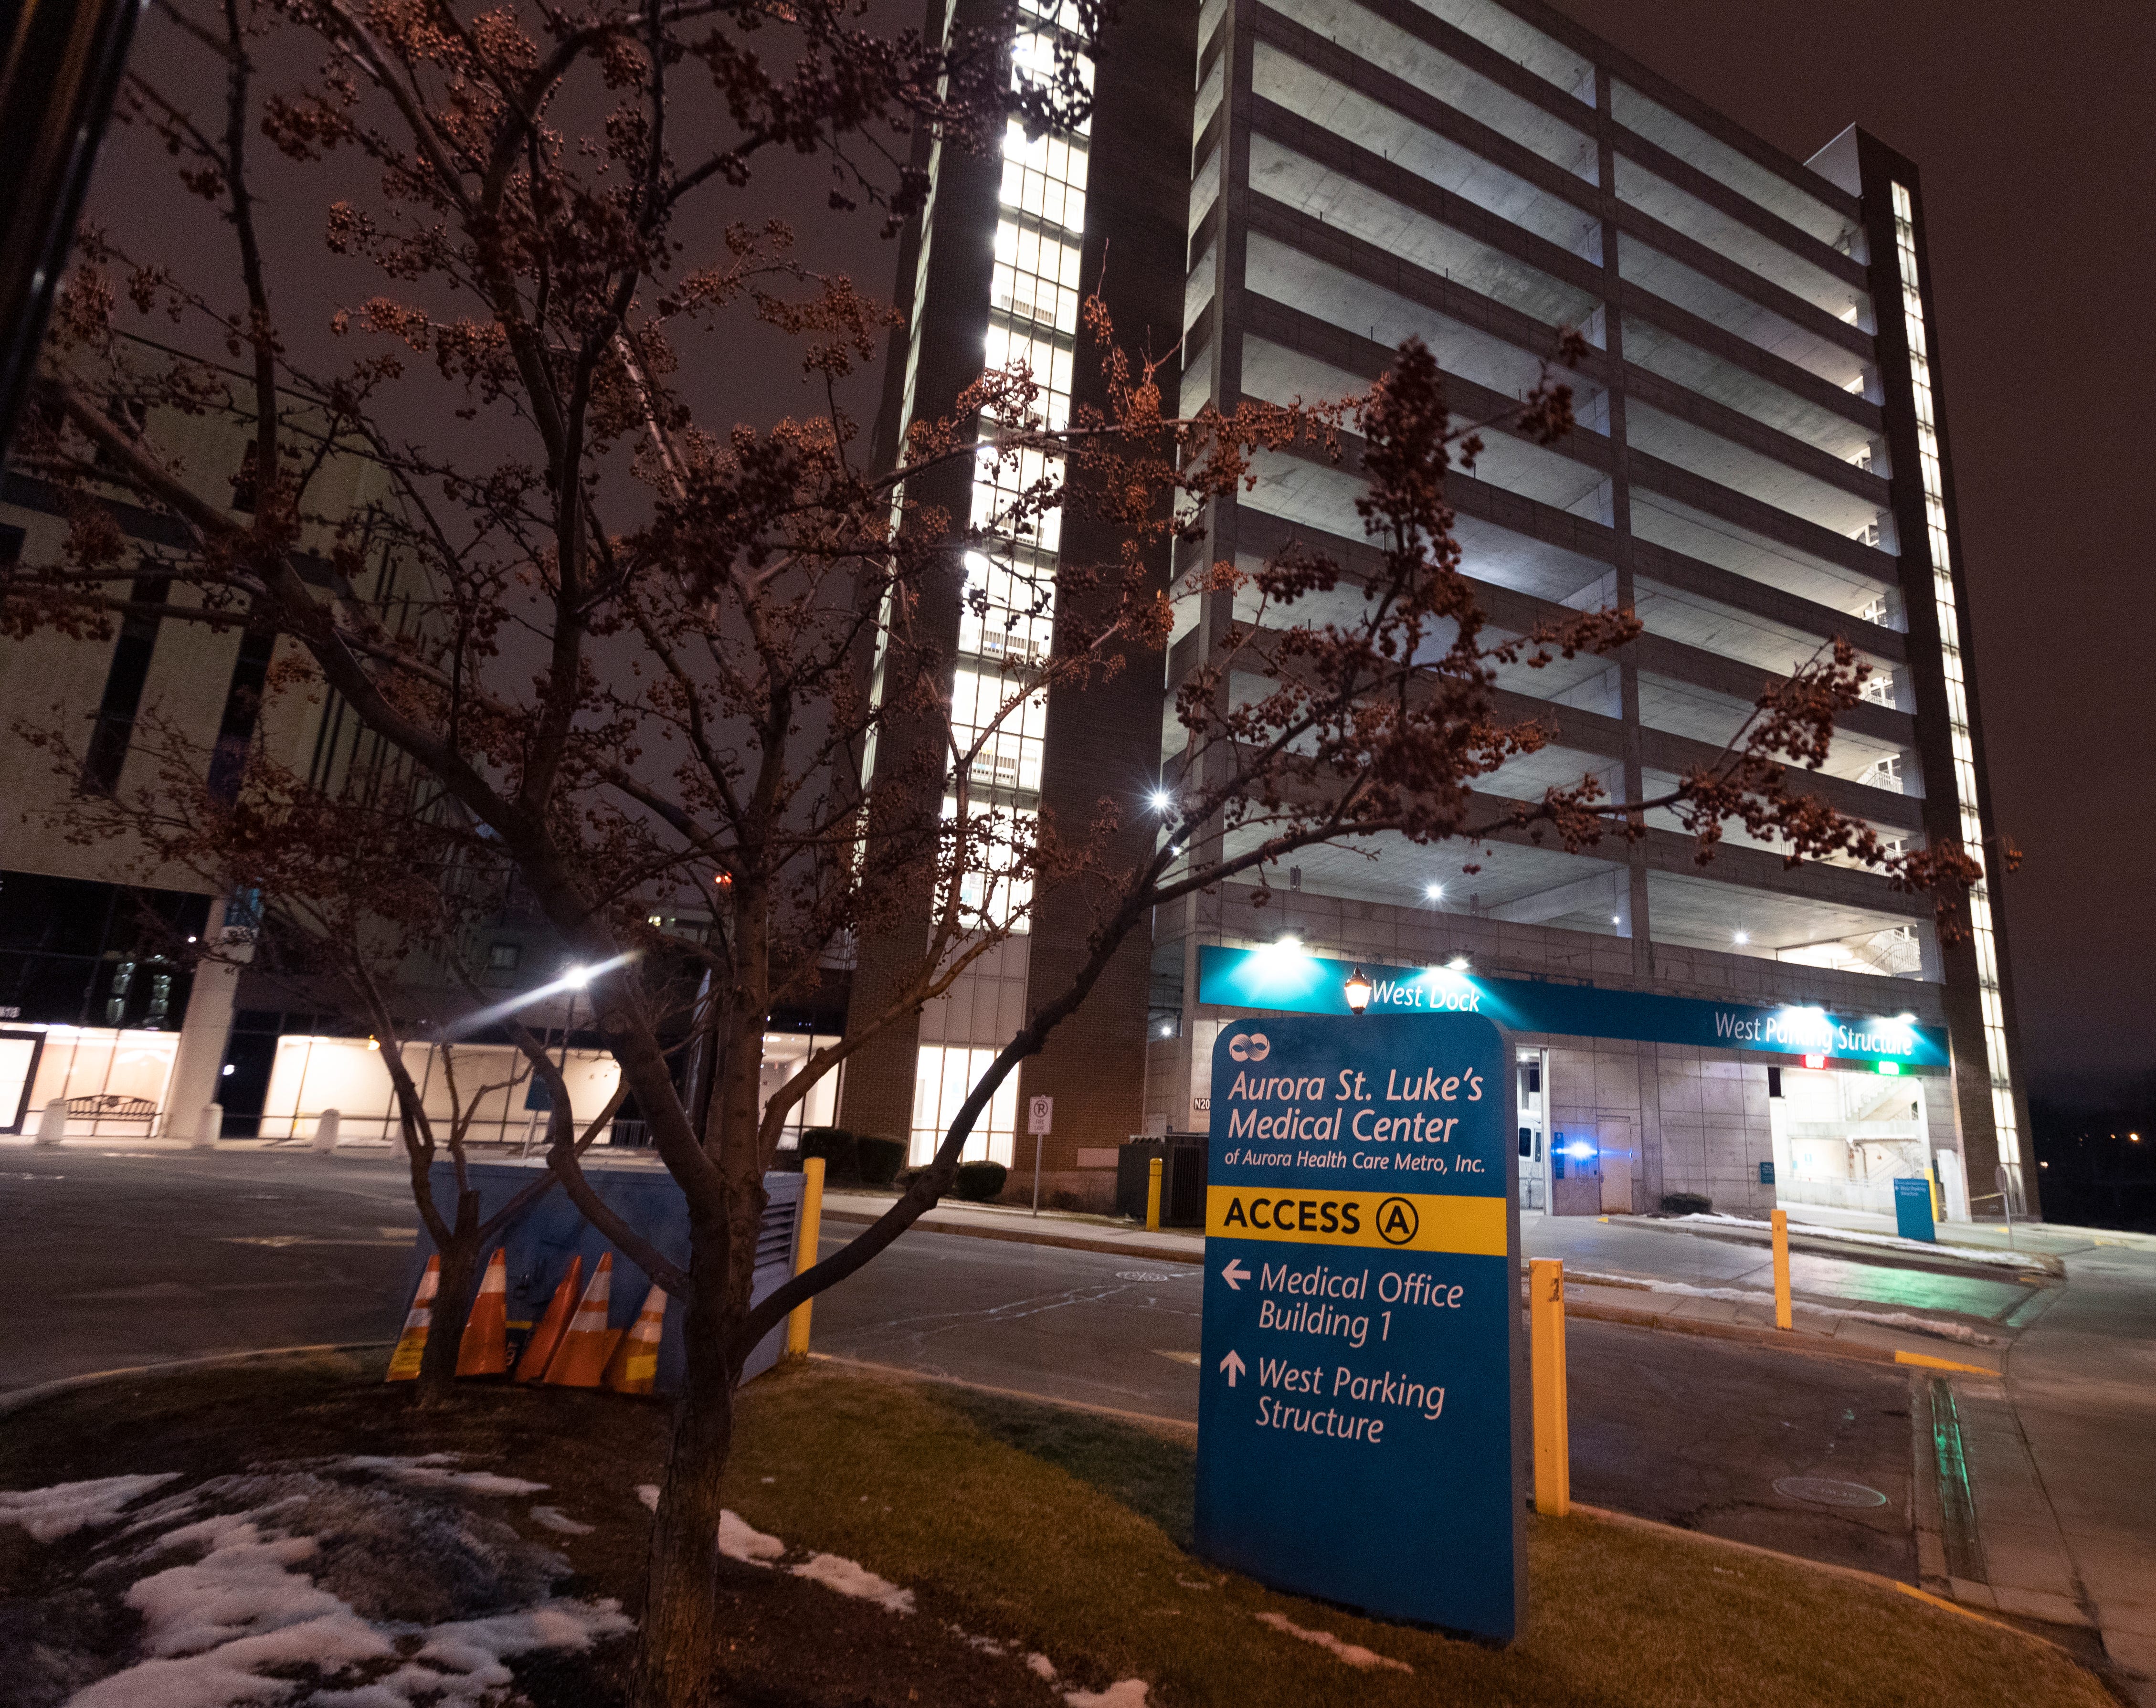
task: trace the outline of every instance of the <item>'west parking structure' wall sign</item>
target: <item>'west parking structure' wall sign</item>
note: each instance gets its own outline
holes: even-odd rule
[[[1513,1051],[1501,1028],[1473,1014],[1337,1018],[1264,1016],[1235,1021],[1217,1039],[1213,1068],[1195,1531],[1201,1554],[1272,1586],[1393,1617],[1508,1640],[1524,1618],[1525,1566],[1521,1533],[1527,1413],[1518,1265]]]

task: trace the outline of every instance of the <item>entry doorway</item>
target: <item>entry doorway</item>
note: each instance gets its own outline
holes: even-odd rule
[[[1522,1211],[1545,1211],[1548,1208],[1548,1154],[1545,1087],[1548,1084],[1547,1050],[1523,1049],[1517,1051],[1517,1121],[1519,1204]]]

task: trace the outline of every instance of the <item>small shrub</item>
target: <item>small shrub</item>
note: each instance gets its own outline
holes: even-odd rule
[[[906,1159],[907,1146],[899,1140],[858,1134],[854,1139],[856,1167],[862,1183],[874,1187],[888,1187],[895,1181]]]
[[[958,1167],[953,1189],[957,1198],[973,1202],[988,1202],[994,1199],[1002,1193],[1009,1172],[1003,1164],[988,1161],[963,1162]]]
[[[1680,1192],[1664,1195],[1660,1203],[1664,1213],[1677,1216],[1712,1213],[1712,1206],[1710,1198],[1702,1194]]]
[[[826,1161],[826,1179],[836,1181],[852,1181],[859,1179],[855,1136],[834,1126],[805,1129],[801,1136],[799,1153],[803,1158],[820,1157]]]

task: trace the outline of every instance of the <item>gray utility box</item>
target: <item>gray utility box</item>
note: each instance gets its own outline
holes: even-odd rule
[[[587,1285],[610,1244],[577,1209],[557,1183],[506,1229],[480,1257],[483,1266],[496,1247],[505,1251],[512,1351],[544,1310],[574,1256],[583,1257],[579,1288]],[[680,1188],[667,1173],[646,1168],[612,1168],[588,1161],[585,1172],[598,1198],[670,1259],[685,1264],[689,1249],[687,1209]],[[752,1302],[761,1301],[792,1275],[803,1184],[803,1175],[773,1172],[763,1177],[767,1200],[757,1240]],[[467,1177],[480,1196],[482,1222],[545,1170],[536,1161],[470,1164]],[[622,1253],[613,1251],[608,1326],[626,1329],[640,1313],[651,1280]],[[685,1367],[681,1327],[685,1300],[668,1298],[654,1389],[662,1394],[679,1390]],[[785,1326],[782,1321],[761,1340],[743,1366],[744,1381],[772,1366],[783,1351]],[[438,1159],[430,1175],[435,1201],[445,1218],[454,1218],[455,1188],[453,1165]],[[422,1229],[394,1321],[400,1326],[434,1246]]]
[[[1202,1228],[1205,1220],[1207,1135],[1170,1132],[1165,1135],[1132,1136],[1118,1151],[1115,1211],[1142,1223],[1147,1214],[1150,1163],[1157,1157],[1163,1160],[1161,1225]]]

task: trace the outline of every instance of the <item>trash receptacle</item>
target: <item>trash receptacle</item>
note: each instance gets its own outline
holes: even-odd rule
[[[1161,1219],[1163,1227],[1202,1228],[1204,1223],[1207,1135],[1172,1132],[1165,1135],[1134,1136],[1119,1148],[1116,1194],[1116,1212],[1142,1223],[1146,1217],[1151,1162],[1158,1158],[1163,1162]]]

